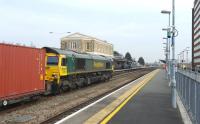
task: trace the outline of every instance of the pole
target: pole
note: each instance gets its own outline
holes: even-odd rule
[[[171,66],[170,61],[170,38],[167,37],[168,47],[168,70],[169,84],[171,83],[170,69],[170,64]],[[169,13],[169,23],[168,27],[169,29],[171,24],[170,23],[170,19],[171,13]],[[169,31],[168,29],[167,31]]]
[[[190,68],[189,67],[189,62],[188,53],[189,49],[188,48],[190,47],[187,47],[186,50],[186,69]]]
[[[165,55],[166,55],[166,77],[168,79],[168,60],[167,59],[169,57],[167,56],[167,45],[166,44]],[[167,44],[167,43],[166,43]]]
[[[170,79],[170,74],[169,61],[169,54],[168,47],[169,41],[168,43],[168,38],[166,38],[166,57],[167,71],[167,78]]]
[[[166,38],[166,51],[165,49],[166,53],[166,74],[168,80],[168,42]]]
[[[171,85],[172,99],[172,106],[173,108],[177,108],[176,99],[176,87],[175,72],[175,0],[172,0],[172,29],[173,27],[172,32],[172,68],[173,66],[172,73],[172,81]]]
[[[189,63],[188,52],[190,50],[185,51],[187,52],[186,58],[188,58],[186,60],[189,65]]]
[[[178,59],[178,66],[180,62],[180,57],[178,53],[177,55]]]

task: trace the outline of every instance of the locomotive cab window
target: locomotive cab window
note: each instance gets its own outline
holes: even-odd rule
[[[106,62],[106,69],[110,69],[111,67],[111,63],[110,62]]]
[[[48,56],[47,61],[47,65],[58,65],[58,57],[56,56]]]
[[[66,58],[62,58],[61,66],[66,66],[67,60]]]

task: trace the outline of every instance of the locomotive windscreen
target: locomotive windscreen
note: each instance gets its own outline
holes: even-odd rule
[[[56,56],[48,56],[47,61],[47,65],[58,65],[58,57]]]

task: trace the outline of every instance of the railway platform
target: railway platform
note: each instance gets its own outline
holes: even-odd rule
[[[165,72],[158,69],[140,78],[121,88],[113,92],[93,103],[87,106],[68,116],[57,122],[57,124],[94,124],[98,123],[103,124],[109,123],[108,124],[159,124],[183,124],[181,116],[178,109],[173,109],[171,106],[171,100],[170,87],[168,86],[168,82],[165,77]]]

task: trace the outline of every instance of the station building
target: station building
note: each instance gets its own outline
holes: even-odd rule
[[[73,50],[79,52],[83,52],[95,54],[107,56],[113,57],[113,46],[112,44],[107,42],[108,41],[101,40],[97,38],[86,35],[79,33],[73,33],[75,34],[71,34],[65,37],[61,38],[61,49],[68,49]]]
[[[114,51],[113,53],[114,57],[113,58],[114,62],[113,60],[114,68],[115,69],[123,69],[124,67],[123,66],[125,65],[126,61],[125,57],[121,54],[116,51]]]
[[[200,0],[195,0],[194,2],[194,6],[192,10],[192,64],[193,68],[198,67],[200,67]]]

